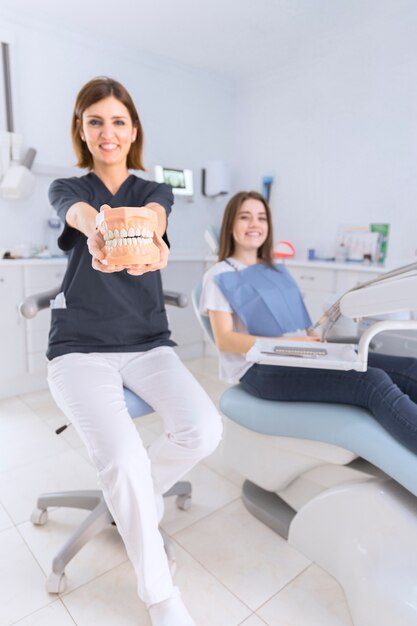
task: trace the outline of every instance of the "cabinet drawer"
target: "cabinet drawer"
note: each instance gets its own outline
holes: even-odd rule
[[[335,291],[340,294],[342,294],[351,289],[361,284],[374,279],[377,278],[380,273],[374,272],[341,271],[340,271],[336,271],[336,286]]]
[[[41,352],[45,354],[48,344],[49,326],[43,328],[35,329],[31,329],[27,334],[27,349],[29,353],[36,352]]]
[[[30,374],[43,374],[47,375],[47,360],[44,352],[39,352],[35,353],[28,353],[28,370]]]
[[[174,261],[171,261],[166,268],[162,271],[162,280],[164,289],[169,290],[178,291],[187,295],[190,303],[188,307],[184,308],[178,308],[170,306],[166,307],[169,325],[172,334],[171,338],[180,346],[187,346],[191,344],[201,344],[203,337],[202,331],[191,305],[191,293],[195,285],[199,283],[204,270],[203,262]]]
[[[24,375],[26,366],[24,322],[19,315],[18,310],[18,306],[22,299],[23,291],[21,267],[11,265],[0,269],[0,300],[1,304],[0,313],[0,342],[2,353],[2,357],[0,361],[0,378],[3,384],[8,380]]]
[[[33,318],[26,321],[26,332],[28,337],[33,332],[43,331],[47,333],[50,327],[51,321],[51,311],[49,308],[41,311]]]
[[[23,291],[21,272],[19,267],[0,268],[0,291],[1,313],[1,325],[0,334],[10,334],[10,326],[20,326],[22,323],[18,313],[18,306],[22,299]]]
[[[334,292],[334,271],[327,269],[304,267],[294,267],[286,266],[302,291],[313,291]]]
[[[66,264],[61,264],[59,265],[37,266],[25,267],[24,271],[25,281],[25,295],[31,295],[39,291],[43,291],[60,285],[66,270]]]

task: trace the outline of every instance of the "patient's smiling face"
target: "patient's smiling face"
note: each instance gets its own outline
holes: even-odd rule
[[[266,210],[264,204],[259,200],[252,198],[245,200],[237,211],[233,227],[233,236],[235,243],[235,249],[237,253],[239,249],[245,251],[256,250],[262,246],[268,235],[268,223]]]

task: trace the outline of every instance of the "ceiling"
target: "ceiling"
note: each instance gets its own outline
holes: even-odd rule
[[[239,78],[254,74],[267,73],[307,55],[316,54],[325,47],[333,45],[341,37],[349,35],[359,24],[414,2],[415,0],[163,0],[118,0],[114,3],[103,0],[68,0],[64,3],[52,0],[2,0],[2,13],[11,18],[17,14],[34,23],[42,22],[92,38],[98,38],[168,58],[172,61],[203,69],[224,73]]]

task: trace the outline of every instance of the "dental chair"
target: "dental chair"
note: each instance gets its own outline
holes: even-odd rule
[[[246,478],[242,490],[242,500],[250,512],[337,580],[343,589],[355,626],[416,626],[417,615],[417,456],[393,439],[376,421],[367,410],[353,406],[322,403],[269,401],[251,396],[238,383],[225,391],[220,400],[220,408],[225,418],[222,450],[225,463]],[[377,285],[346,295],[341,301],[341,312],[349,318],[359,318],[401,310],[417,310],[417,276],[413,275],[386,285]],[[376,333],[391,329],[417,329],[417,321],[377,321],[364,340],[368,343]],[[214,341],[209,319],[199,314],[200,284],[192,294],[194,310],[207,336]]]
[[[66,590],[67,582],[65,572],[65,567],[81,549],[95,536],[110,524],[115,524],[100,490],[78,490],[74,491],[41,494],[31,515],[31,522],[35,525],[45,525],[48,520],[48,507],[69,507],[90,511],[80,526],[74,531],[65,544],[54,558],[52,564],[52,571],[46,581],[46,588],[49,593],[61,593]],[[49,307],[52,299],[59,293],[60,288],[55,289],[28,297],[20,304],[19,311],[25,319],[31,319],[41,310]],[[130,390],[125,387],[124,391],[127,408],[133,420],[154,412],[153,408]],[[176,496],[176,504],[179,509],[186,510],[190,509],[192,487],[188,481],[178,481],[169,491],[165,493],[163,497]],[[164,291],[164,300],[166,304],[181,307],[187,306],[187,297],[183,294],[170,291]],[[160,529],[172,573],[175,568],[175,557],[171,541],[167,534]],[[56,430],[57,434],[65,430],[66,425]]]

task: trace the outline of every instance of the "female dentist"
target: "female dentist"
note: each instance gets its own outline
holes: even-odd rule
[[[136,108],[127,90],[119,82],[101,76],[84,85],[76,99],[72,120],[72,140],[79,167],[90,170],[85,176],[56,180],[50,187],[49,198],[65,226],[58,245],[68,253],[68,266],[63,282],[60,308],[53,308],[48,351],[48,382],[55,401],[74,425],[85,444],[97,471],[100,485],[136,573],[139,596],[147,605],[153,626],[191,626],[195,624],[173,583],[158,524],[163,512],[162,494],[200,460],[215,449],[221,437],[221,420],[213,403],[173,350],[164,306],[160,270],[167,264],[168,254],[166,227],[173,200],[171,187],[144,180],[130,173],[128,169],[142,170],[143,131]],[[96,216],[103,207],[144,206],[156,213],[158,226],[152,237],[160,252],[161,262],[151,265],[133,265],[125,269],[104,263],[104,239],[96,228]],[[123,386],[128,387],[152,406],[164,419],[165,432],[146,450],[130,417],[124,401]]]

